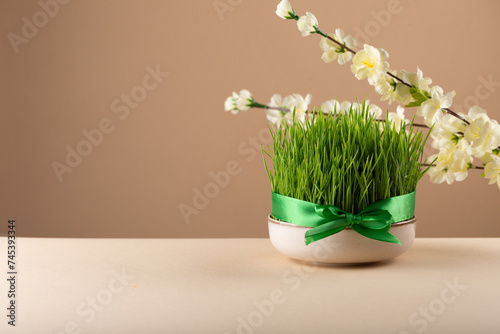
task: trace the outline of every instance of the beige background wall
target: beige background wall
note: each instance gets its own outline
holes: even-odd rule
[[[367,96],[373,101],[379,100],[366,81],[357,81],[346,66],[322,63],[318,36],[301,37],[294,23],[281,20],[274,13],[278,0],[162,1],[158,0],[72,1],[68,3],[50,7],[53,18],[40,13],[40,4],[35,1],[1,0],[0,5],[0,29],[1,41],[0,114],[1,176],[0,223],[6,227],[8,217],[17,219],[19,234],[26,236],[83,237],[262,237],[267,235],[266,216],[270,211],[270,189],[260,156],[253,145],[265,139],[265,116],[258,110],[234,116],[223,111],[223,101],[234,90],[248,88],[259,102],[267,103],[272,94],[312,93],[314,106],[328,99],[353,100]],[[352,34],[364,30],[372,45],[388,50],[392,69],[416,70],[417,65],[446,91],[457,90],[456,107],[476,100],[494,118],[500,121],[500,90],[499,1],[421,1],[399,0],[398,12],[387,16],[376,15],[394,5],[394,1],[296,1],[292,4],[300,15],[309,10],[317,15],[322,29],[329,32],[339,27]],[[500,192],[496,186],[489,186],[476,170],[466,181],[452,185],[433,185],[426,176],[418,186],[418,236],[500,236],[498,212]],[[229,167],[233,173],[228,184],[189,218],[189,225],[179,212],[181,202],[192,207],[196,189],[201,190],[212,181],[210,173],[223,171]],[[67,147],[89,153],[80,161],[72,160],[72,171],[63,173],[59,182],[52,163],[66,164]],[[15,53],[8,33],[23,34],[24,18],[33,23],[34,16],[40,26],[36,31],[24,28],[25,37]],[[93,132],[96,145],[86,148],[84,130]],[[169,73],[150,80],[147,68]],[[497,84],[486,89],[482,82],[489,78]],[[132,92],[138,101],[121,101]],[[214,5],[224,6],[225,12],[217,12]]]

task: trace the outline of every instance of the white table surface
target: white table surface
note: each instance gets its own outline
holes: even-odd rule
[[[440,333],[500,333],[500,239],[493,238],[455,239],[417,239],[409,252],[390,262],[360,266],[315,266],[288,259],[273,249],[268,239],[75,239],[17,238],[17,272],[16,328],[7,325],[7,281],[3,278],[0,284],[0,303],[2,311],[0,333],[229,333]],[[5,261],[2,270],[7,277],[6,237],[0,239],[0,255]]]

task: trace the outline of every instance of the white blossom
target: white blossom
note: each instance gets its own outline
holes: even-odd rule
[[[312,13],[306,11],[306,15],[299,18],[297,22],[298,29],[301,31],[303,37],[305,37],[316,31],[314,28],[318,26],[318,22],[316,18]]]
[[[322,105],[322,110],[325,112],[329,112],[331,111],[333,113],[335,109],[337,113],[342,114],[347,113],[345,112],[350,112],[352,106],[356,104],[359,108],[362,105],[358,103],[352,103],[348,101],[344,101],[340,102],[337,100],[333,99],[325,102]],[[372,108],[374,108],[373,112],[377,112],[376,108],[378,108],[377,106],[373,105],[374,107]],[[368,105],[369,100],[365,101]]]
[[[306,114],[308,107],[311,102],[311,95],[307,94],[304,98],[301,94],[293,94],[291,97],[289,109],[290,109],[290,112],[285,113],[284,118],[289,122],[291,122],[293,118],[293,112],[295,112],[295,119],[304,122],[306,118]]]
[[[389,56],[387,52],[383,49],[378,49],[372,46],[365,44],[363,50],[358,51],[352,60],[351,69],[352,73],[355,74],[357,79],[362,79],[367,78],[370,85],[376,85],[379,80],[380,76],[385,75],[389,67],[387,60]]]
[[[376,83],[374,87],[376,92],[382,96],[380,101],[384,101],[388,100],[389,105],[390,104],[395,101],[404,104],[408,104],[411,100],[411,95],[409,99],[402,99],[399,95],[396,88],[402,84],[392,77],[388,75],[381,75]],[[390,71],[390,73],[396,76],[398,71]]]
[[[367,99],[366,103],[368,107],[368,112],[372,114],[373,114],[374,119],[379,119],[382,115],[383,113],[382,109],[378,106],[374,104],[369,104],[369,102]]]
[[[469,149],[471,154],[479,157],[492,152],[492,150],[500,146],[500,125],[495,120],[491,120],[487,115],[485,110],[477,106],[474,106],[469,109],[468,117],[470,124],[465,128],[464,137],[472,143]]]
[[[466,123],[462,120],[456,117],[449,114],[445,114],[442,118],[440,122],[435,123],[432,131],[431,136],[434,140],[432,146],[437,149],[445,145],[449,142],[453,142],[454,144],[458,144],[458,141],[462,139],[466,127]],[[465,116],[461,114],[458,115],[464,118]]]
[[[429,85],[432,83],[432,79],[423,77],[423,73],[417,66],[417,72],[412,72],[400,71],[400,75],[402,80],[412,86],[416,87],[421,90],[426,91],[429,89]],[[397,94],[400,98],[400,102],[406,104],[410,103],[413,99],[410,93],[410,87],[401,83],[396,86]]]
[[[435,167],[431,167],[427,172],[430,177],[431,184],[432,183],[440,184],[446,181],[447,184],[452,184],[454,181],[454,177],[452,172],[447,169],[444,169],[440,170]]]
[[[292,95],[286,96],[283,100],[280,94],[274,94],[271,98],[271,100],[268,106],[278,108],[288,109],[292,109],[294,104],[294,98]]]
[[[266,109],[266,116],[267,120],[274,124],[278,125],[281,124],[283,117],[283,112],[273,109]]]
[[[443,109],[448,108],[452,105],[455,92],[453,91],[448,93],[444,95],[442,87],[437,86],[433,86],[430,91],[431,99],[424,102],[422,104],[417,110],[417,115],[424,117],[424,122],[429,128],[433,124],[441,120],[445,112]]]
[[[289,1],[287,0],[282,0],[278,5],[277,7],[276,14],[283,19],[293,19],[295,15],[294,9],[292,7]]]
[[[468,170],[472,167],[473,157],[468,154],[467,151],[466,142],[462,140],[463,145],[457,145],[457,146],[453,153],[453,158],[449,166],[450,171],[455,174],[455,178],[457,181],[461,181],[465,179],[468,174]]]
[[[293,96],[288,96],[283,99],[280,94],[275,94],[271,97],[271,101],[267,106],[272,108],[289,109],[292,107],[293,100]],[[268,120],[274,124],[280,124],[283,118],[285,111],[281,110],[273,109],[266,109],[266,116]]]
[[[500,189],[500,157],[497,155],[493,155],[492,153],[491,157],[492,161],[486,164],[484,171],[484,177],[490,180],[489,185],[497,183],[498,188]]]
[[[497,148],[492,151],[492,153],[487,153],[482,156],[479,157],[480,159],[483,163],[485,165],[493,161],[493,156],[497,156],[500,157],[500,149]]]
[[[250,105],[252,100],[252,96],[250,92],[244,89],[240,91],[240,93],[233,92],[232,96],[228,97],[225,101],[224,105],[225,107],[225,111],[231,111],[234,115],[241,111],[246,111],[250,109]]]
[[[333,99],[334,100],[329,100],[323,103],[322,105],[322,109],[324,113],[332,112],[330,113],[340,112],[340,104],[337,100]]]
[[[343,47],[323,36],[320,41],[320,47],[323,51],[322,58],[326,63],[328,63],[338,58],[338,63],[342,65],[351,60],[352,56],[352,53],[348,51]],[[351,35],[345,36],[344,32],[340,29],[336,29],[335,34],[329,34],[327,35],[341,44],[351,49],[357,46],[357,42]]]
[[[440,152],[429,157],[428,161],[431,162],[436,158],[435,164],[436,166],[429,169],[430,178],[432,183],[441,183],[445,181],[449,184],[453,183],[455,181],[462,181],[468,176],[468,169],[471,168],[473,159],[467,152],[468,143],[464,139],[457,144],[450,142],[446,143],[443,147],[440,148]]]
[[[307,94],[304,98],[302,95],[298,94],[293,94],[294,101],[293,106],[294,107],[296,112],[306,112],[308,109],[308,107],[311,102],[311,98],[312,98],[310,94]]]
[[[404,113],[405,109],[401,106],[397,106],[397,111],[395,112],[389,112],[388,115],[388,121],[393,123],[396,130],[397,131],[399,132],[405,125],[409,124],[410,120],[406,119]]]
[[[225,101],[224,105],[225,109],[225,111],[232,111],[234,113],[233,111],[234,107],[234,95],[236,94],[234,91],[233,96],[228,97]]]
[[[352,103],[348,101],[344,101],[340,103],[338,111],[339,109],[341,113],[349,112],[353,104],[354,103]]]
[[[348,101],[344,101],[340,103],[337,102],[337,111],[341,113],[342,114],[347,113],[351,111],[351,107],[354,111],[361,110],[363,107],[363,103],[357,102],[352,103]],[[383,112],[381,108],[379,106],[370,103],[370,100],[365,100],[364,104],[365,104],[367,111],[372,114],[374,119],[380,118]]]

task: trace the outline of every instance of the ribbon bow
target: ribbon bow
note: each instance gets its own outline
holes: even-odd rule
[[[349,226],[358,233],[369,238],[381,241],[402,244],[397,238],[389,232],[392,223],[406,220],[414,217],[415,199],[416,192],[403,195],[398,196],[375,202],[365,207],[362,211],[357,214],[346,212],[337,207],[329,205],[320,205],[313,203],[278,194],[272,192],[272,216],[280,220],[302,226],[313,227],[305,233],[305,241],[306,245],[337,233]]]
[[[370,208],[368,206],[358,214],[348,213],[334,206],[321,206],[317,205],[315,209],[316,214],[328,220],[328,221],[307,231],[305,235],[305,241],[306,245],[329,236],[337,233],[349,226],[361,235],[377,240],[401,244],[401,242],[393,235],[388,232],[393,218],[389,211],[385,210],[365,210]]]

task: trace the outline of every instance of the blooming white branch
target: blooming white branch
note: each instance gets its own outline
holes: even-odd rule
[[[241,111],[245,111],[249,110],[252,105],[252,101],[253,99],[251,93],[247,90],[240,90],[240,93],[233,92],[232,96],[228,97],[225,102],[225,111],[230,111],[234,114],[239,114],[237,113]]]
[[[282,0],[278,5],[277,7],[276,14],[283,19],[294,19],[297,17],[296,16],[295,12],[290,3],[288,0]]]
[[[297,24],[299,31],[301,31],[303,37],[305,37],[311,34],[311,33],[315,33],[318,25],[318,22],[316,18],[312,13],[308,12],[307,11],[305,16],[301,16],[297,22]]]
[[[431,86],[433,80],[425,76],[418,66],[416,72],[399,71],[391,70],[388,62],[389,54],[383,49],[365,44],[362,50],[356,51],[357,41],[340,29],[327,35],[318,28],[318,20],[311,12],[299,17],[288,0],[283,0],[277,5],[276,13],[280,18],[296,20],[298,29],[303,35],[318,34],[322,36],[319,45],[323,53],[321,57],[327,64],[336,60],[342,65],[352,61],[350,68],[357,79],[366,79],[380,96],[380,101],[396,102],[407,107],[417,107],[416,115],[423,117],[426,127],[434,127],[431,133],[433,140],[432,146],[439,151],[428,160],[434,164],[429,170],[431,181],[436,183],[460,181],[466,178],[470,168],[483,169],[483,167],[473,165],[474,158],[481,159],[485,171],[482,176],[490,180],[490,184],[497,183],[500,189],[500,124],[488,117],[486,111],[476,106],[471,107],[467,116],[450,110],[455,95],[454,91],[445,93],[440,86]],[[273,95],[268,105],[258,104],[247,90],[242,90],[239,94],[235,92],[225,102],[225,110],[236,114],[252,107],[265,108],[267,120],[275,124],[281,124],[283,119],[291,121],[294,110],[296,119],[306,120],[311,113],[308,109],[312,97],[308,94],[304,97],[298,94],[292,94],[283,98],[277,94]],[[387,119],[399,130],[411,123],[404,117],[404,107],[397,106],[396,112],[388,112]],[[323,103],[322,108],[323,112],[345,112],[351,109],[351,103],[345,101],[340,103],[336,100],[330,100]],[[382,115],[382,109],[366,100],[369,110],[377,118]],[[419,123],[413,125],[425,127]]]

